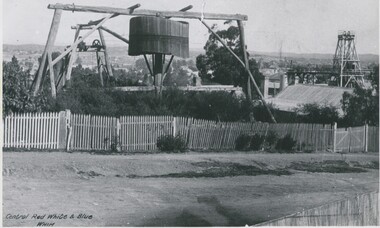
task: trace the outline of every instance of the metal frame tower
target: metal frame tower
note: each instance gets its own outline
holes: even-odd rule
[[[337,71],[339,71],[339,77],[338,86],[343,87],[348,87],[348,86],[352,87],[355,82],[359,85],[363,85],[364,79],[364,75],[361,70],[360,61],[356,51],[355,42],[355,31],[339,31],[338,35],[338,39],[335,53],[333,61],[333,68]]]

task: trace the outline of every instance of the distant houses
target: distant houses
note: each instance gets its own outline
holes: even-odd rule
[[[343,115],[341,100],[345,92],[352,93],[353,89],[351,88],[347,88],[323,85],[299,84],[297,76],[295,79],[289,79],[285,71],[274,66],[272,67],[259,70],[265,76],[261,84],[261,91],[266,101],[274,106],[281,111],[292,112],[301,105],[316,103],[322,105],[332,105],[338,109],[339,114]]]

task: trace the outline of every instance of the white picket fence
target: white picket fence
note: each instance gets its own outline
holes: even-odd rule
[[[101,116],[97,116],[76,114],[71,114],[71,131],[69,139],[70,141],[70,149],[75,150],[111,150],[134,151],[149,151],[157,149],[156,144],[158,137],[162,135],[173,134],[173,123],[174,117],[170,116],[127,116],[118,118]]]
[[[257,123],[237,122],[219,122],[204,120],[200,120],[189,118],[186,124],[180,124],[182,129],[188,129],[188,147],[192,149],[234,149],[236,139],[242,134],[248,134],[252,135],[256,134],[261,135],[266,135],[271,131],[281,138],[288,134],[295,140],[297,141],[297,150],[305,150],[318,151],[333,149],[333,127],[329,124],[325,125],[323,124],[287,123],[280,123],[276,124],[256,122]]]
[[[174,126],[174,117],[170,116],[125,116],[120,118],[120,127],[119,146],[122,151],[148,151],[157,149],[156,144],[158,137],[165,135],[169,135],[173,134]]]
[[[16,114],[9,116],[5,117],[3,121],[4,126],[3,137],[3,147],[20,148],[27,148],[50,149],[57,149],[59,144],[60,132],[59,118],[60,114],[58,113],[27,113],[23,114]]]
[[[113,141],[116,136],[116,118],[112,117],[96,116],[76,114],[71,114],[71,128],[69,132],[69,136],[70,144],[69,148],[73,150],[108,150],[112,149]]]
[[[377,151],[378,143],[378,127],[360,127],[349,129],[349,133],[332,125],[296,123],[283,123],[275,124],[271,123],[229,122],[220,122],[196,119],[189,117],[157,116],[125,116],[118,118],[113,117],[72,114],[67,110],[66,112],[54,113],[38,113],[14,114],[3,119],[4,130],[3,140],[5,148],[27,148],[50,149],[85,150],[149,151],[157,150],[157,139],[163,135],[180,135],[184,138],[189,149],[200,150],[206,149],[223,150],[234,150],[237,137],[242,134],[252,134],[266,135],[271,131],[276,133],[278,137],[284,137],[287,133],[297,142],[296,151],[342,151],[348,144],[350,148],[358,147],[355,151]],[[365,136],[354,133],[358,129],[365,129]],[[345,142],[351,137],[348,143]]]

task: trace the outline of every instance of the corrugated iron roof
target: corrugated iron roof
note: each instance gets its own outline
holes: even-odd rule
[[[286,111],[290,111],[299,105],[314,103],[323,104],[328,104],[341,108],[341,101],[343,93],[346,92],[352,93],[354,89],[350,88],[336,87],[316,85],[308,85],[298,84],[289,86],[282,91],[275,97],[266,99],[267,102],[274,104],[278,109]]]

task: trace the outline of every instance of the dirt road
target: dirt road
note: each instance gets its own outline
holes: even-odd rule
[[[378,154],[359,154],[342,156],[338,154],[290,154],[220,153],[152,154],[118,155],[92,155],[87,153],[39,152],[3,152],[3,226],[31,226],[42,225],[67,226],[232,226],[251,225],[317,206],[332,201],[352,196],[356,194],[378,190],[379,181]],[[307,169],[317,163],[322,170],[329,166],[329,172],[323,172],[318,169]]]

